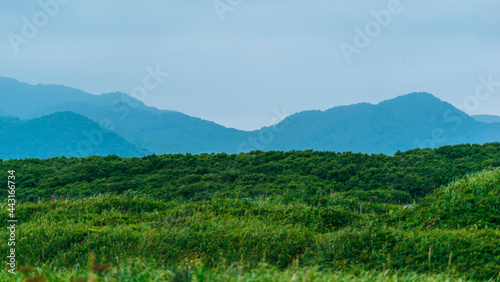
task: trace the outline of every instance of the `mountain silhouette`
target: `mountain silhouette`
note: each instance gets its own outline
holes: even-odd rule
[[[348,106],[337,107],[324,111],[310,111],[299,113],[289,117],[290,121],[284,120],[283,123],[288,123],[276,137],[269,149],[290,150],[294,149],[301,150],[306,149],[348,151],[371,153],[384,153],[391,154],[399,150],[406,150],[415,148],[436,147],[446,145],[466,143],[480,143],[500,141],[500,129],[499,125],[481,123],[473,119],[450,104],[442,101],[428,93],[413,93],[379,103],[375,105],[365,103]]]
[[[4,108],[10,109],[4,115],[30,119],[64,111],[71,111],[84,116],[98,123],[106,122],[112,125],[112,130],[123,138],[140,147],[152,153],[183,153],[222,152],[228,150],[232,152],[236,152],[239,140],[243,140],[246,135],[246,132],[228,128],[215,123],[186,115],[175,111],[159,110],[155,108],[145,106],[141,101],[119,92],[100,95],[92,95],[76,89],[55,85],[31,85],[6,78],[0,78],[0,98],[5,101]]]
[[[162,110],[144,105],[141,101],[119,92],[95,95],[64,86],[52,85],[32,85],[5,78],[0,78],[0,99],[5,102],[0,106],[0,116],[4,116],[1,124],[8,123],[8,130],[4,125],[2,133],[16,132],[22,138],[57,131],[59,143],[44,137],[45,150],[22,150],[29,140],[18,143],[17,148],[12,143],[8,154],[4,149],[0,158],[15,157],[44,157],[64,155],[64,149],[52,147],[61,145],[65,137],[70,139],[70,145],[85,139],[79,132],[91,129],[106,128],[111,139],[116,140],[116,145],[105,143],[102,148],[95,150],[95,154],[116,154],[126,156],[138,156],[150,153],[235,153],[256,150],[306,150],[345,151],[393,154],[399,150],[419,148],[432,148],[451,144],[500,142],[500,123],[483,122],[485,118],[472,117],[428,93],[412,93],[374,104],[364,103],[347,106],[339,106],[323,111],[314,110],[301,112],[291,115],[275,125],[250,132],[225,127],[215,123],[174,111]],[[47,127],[49,120],[62,123],[60,128]],[[73,119],[73,126],[84,124],[78,128],[73,128],[63,121],[69,119]],[[64,115],[54,115],[63,111]]]
[[[105,129],[98,124],[83,116],[70,112],[61,112],[31,120],[21,120],[18,118],[0,118],[0,133],[3,138],[0,139],[0,158],[5,159],[40,158],[60,157],[64,156],[69,157],[85,157],[93,155],[117,155],[125,157],[138,156],[142,156],[148,154],[146,150],[140,149],[112,132]]]

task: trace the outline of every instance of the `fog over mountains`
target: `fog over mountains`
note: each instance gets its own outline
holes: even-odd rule
[[[427,93],[412,93],[382,102],[376,105],[365,103],[348,106],[335,107],[325,111],[305,111],[291,115],[273,126],[250,132],[225,127],[221,125],[177,112],[148,107],[138,100],[121,93],[109,93],[101,95],[94,95],[72,88],[56,85],[31,85],[7,78],[0,78],[0,132],[4,138],[0,142],[0,159],[25,158],[45,158],[57,156],[80,157],[95,155],[143,156],[148,154],[183,153],[235,153],[254,150],[319,150],[393,154],[399,150],[467,143],[500,142],[500,116],[477,116],[471,117],[453,106]]]

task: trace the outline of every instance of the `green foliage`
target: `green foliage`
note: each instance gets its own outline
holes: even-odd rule
[[[198,281],[225,281],[232,282],[259,281],[292,282],[299,281],[317,282],[332,281],[389,281],[393,282],[402,281],[425,281],[446,282],[451,281],[455,277],[451,274],[434,275],[414,273],[402,273],[387,271],[380,272],[372,271],[362,271],[356,274],[339,271],[320,271],[314,267],[295,267],[284,270],[271,266],[265,263],[259,263],[258,267],[250,268],[241,265],[221,266],[214,268],[207,268],[201,267],[195,263],[188,263],[182,266],[172,267],[167,267],[153,263],[148,263],[134,260],[124,263],[118,267],[111,267],[100,264],[95,264],[90,267],[78,265],[68,269],[63,268],[55,270],[49,264],[36,268],[24,267],[25,271],[16,277],[5,272],[0,272],[0,281],[42,281],[42,276],[50,281],[93,281],[120,281],[139,282],[150,281],[154,282]],[[461,278],[456,278],[452,281],[474,281],[474,275],[468,275]],[[41,280],[23,280],[26,279],[33,279],[36,277]]]
[[[464,145],[448,146],[432,150],[413,150],[392,156],[363,154],[308,151],[298,151],[282,152],[277,151],[234,154],[166,155],[159,156],[153,155],[141,158],[121,158],[113,155],[106,157],[35,159],[0,161],[0,174],[6,174],[7,170],[15,169],[24,189],[18,190],[18,199],[49,198],[53,196],[68,198],[86,197],[103,193],[122,194],[126,192],[141,193],[151,197],[168,201],[178,199],[197,201],[225,197],[241,198],[248,197],[255,199],[262,195],[273,196],[286,194],[285,201],[292,202],[298,199],[309,200],[321,195],[326,198],[330,193],[356,197],[361,200],[374,200],[376,195],[379,202],[410,202],[431,193],[436,189],[468,173],[500,166],[500,143],[482,145]],[[2,194],[0,199],[5,199],[6,195]]]
[[[429,229],[440,228],[448,229],[453,228],[467,227],[475,229],[481,229],[494,227],[500,225],[500,169],[491,170],[473,174],[444,187],[438,189],[431,195],[422,200],[422,202],[418,210],[408,215],[409,227],[418,226]]]
[[[440,273],[450,270],[455,273],[467,273],[474,268],[476,277],[487,278],[495,277],[500,272],[500,248],[497,244],[500,240],[500,232],[496,230],[485,230],[473,232],[464,229],[456,230],[437,230],[433,231],[403,230],[395,228],[373,226],[368,228],[360,229],[347,229],[340,232],[325,234],[313,250],[317,256],[311,256],[312,261],[307,263],[314,265],[328,265],[336,269],[342,269],[346,271],[353,271],[357,268],[379,270],[417,271],[421,273],[431,272]]]
[[[475,279],[493,279],[500,273],[500,233],[498,221],[491,220],[470,228],[472,223],[451,225],[452,222],[460,222],[459,216],[441,216],[448,221],[438,221],[430,230],[426,224],[417,222],[445,204],[465,208],[459,212],[466,217],[496,219],[499,213],[485,204],[479,204],[476,209],[469,209],[460,202],[474,194],[478,203],[498,203],[483,200],[498,201],[499,169],[472,175],[440,189],[410,209],[394,204],[361,201],[332,194],[327,197],[319,193],[312,198],[289,202],[286,195],[248,199],[214,199],[196,202],[176,201],[165,202],[141,195],[102,195],[75,200],[42,200],[37,203],[25,203],[18,206],[16,212],[21,223],[16,252],[22,264],[68,269],[76,265],[85,265],[91,251],[97,264],[124,265],[132,259],[168,266],[173,269],[186,263],[209,272],[219,268],[236,265],[249,271],[256,271],[255,266],[263,263],[287,271],[299,264],[322,271],[320,276],[331,270],[358,275],[371,271],[388,274],[393,272],[447,274],[457,277],[469,276]],[[364,214],[358,214],[357,205],[362,203]],[[8,231],[1,231],[0,236],[7,239]],[[4,244],[0,252],[7,253],[9,248]],[[439,201],[445,193],[451,199]],[[0,220],[6,222],[7,216],[2,213]],[[1,204],[0,209],[7,210],[6,204]],[[197,275],[188,271],[184,275]],[[181,275],[169,271],[168,275]],[[435,200],[432,205],[429,199]]]
[[[500,143],[481,146],[460,145],[431,150],[414,150],[393,156],[318,152],[257,152],[235,155],[219,154],[151,156],[125,159],[114,156],[103,157],[12,160],[0,163],[3,170],[16,169],[17,196],[20,201],[15,210],[19,225],[16,243],[16,255],[19,265],[32,265],[36,272],[15,276],[20,279],[27,276],[43,275],[50,281],[71,281],[76,278],[127,281],[289,281],[293,277],[310,281],[330,281],[387,279],[391,281],[407,280],[450,279],[493,280],[499,278],[500,268],[500,168],[481,170],[497,163]],[[315,167],[331,165],[324,180],[313,174]],[[7,222],[7,203],[3,200],[0,204],[0,221]],[[432,188],[447,179],[459,179],[446,186]],[[433,190],[426,189],[427,196],[420,200],[422,185],[429,185]],[[6,229],[1,229],[0,237],[5,239],[10,235]],[[0,253],[7,254],[9,246],[2,244]],[[390,183],[408,184],[407,189]],[[349,181],[363,186],[349,187]],[[483,172],[466,174],[476,168]],[[0,280],[4,280],[5,272],[0,272]]]

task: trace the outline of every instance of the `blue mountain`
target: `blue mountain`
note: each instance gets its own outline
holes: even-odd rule
[[[46,158],[55,157],[85,157],[95,155],[117,155],[125,157],[138,156],[143,156],[149,154],[149,152],[134,145],[125,140],[114,133],[105,129],[98,124],[83,116],[70,112],[61,112],[39,118],[30,120],[22,120],[18,118],[6,117],[0,117],[0,159]]]
[[[375,105],[366,103],[336,107],[323,111],[305,111],[291,115],[276,125],[249,132],[225,127],[221,125],[177,112],[148,107],[138,100],[119,92],[94,95],[69,87],[54,85],[32,85],[5,78],[0,78],[0,115],[9,126],[3,129],[2,134],[14,132],[23,138],[55,131],[55,127],[45,132],[49,120],[62,123],[58,130],[60,144],[43,137],[47,154],[23,149],[20,142],[17,149],[11,146],[10,153],[0,149],[0,158],[6,154],[11,157],[49,156],[65,154],[63,150],[51,146],[60,146],[65,137],[74,143],[86,136],[77,135],[85,128],[72,129],[80,123],[94,130],[101,128],[119,143],[113,152],[113,144],[103,144],[102,149],[96,150],[95,154],[117,154],[127,156],[139,156],[144,154],[224,152],[229,153],[256,150],[319,150],[393,154],[397,151],[418,148],[435,147],[454,144],[500,142],[500,123],[488,123],[469,116],[448,103],[428,93],[410,93]],[[59,120],[69,113],[73,113],[73,125]],[[53,114],[65,112],[63,116]]]

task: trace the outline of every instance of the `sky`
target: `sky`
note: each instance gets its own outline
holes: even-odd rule
[[[13,78],[32,84],[58,84],[76,88],[95,94],[120,91],[139,98],[147,105],[162,109],[173,110],[238,129],[251,130],[267,126],[288,115],[305,110],[324,110],[337,106],[364,102],[375,103],[413,92],[429,92],[471,114],[500,114],[500,0],[413,1],[409,0],[336,1],[326,0],[251,0],[182,1],[164,0],[133,1],[129,0],[43,0],[39,1],[17,0],[0,0],[0,76]]]

